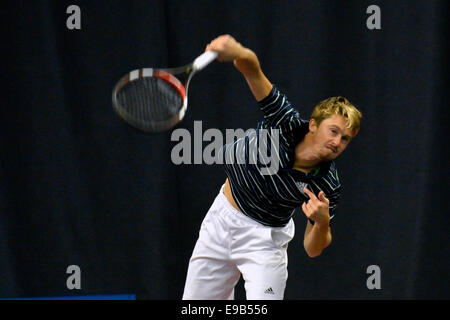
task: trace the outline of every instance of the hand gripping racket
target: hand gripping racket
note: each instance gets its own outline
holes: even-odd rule
[[[148,132],[158,132],[165,131],[173,127],[183,119],[187,108],[188,100],[188,87],[191,80],[195,73],[205,67],[217,58],[217,53],[213,51],[206,51],[191,63],[183,67],[163,69],[146,68],[134,70],[125,75],[118,81],[113,90],[112,97],[113,108],[120,117],[127,123],[136,128]],[[177,77],[184,74],[187,78],[184,86]]]

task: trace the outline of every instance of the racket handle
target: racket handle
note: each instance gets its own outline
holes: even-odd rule
[[[193,65],[193,69],[196,70],[200,70],[207,66],[210,63],[217,58],[218,54],[217,52],[213,51],[207,51],[205,52],[194,60]]]

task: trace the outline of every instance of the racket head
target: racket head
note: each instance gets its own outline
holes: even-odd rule
[[[185,86],[172,74],[162,69],[145,68],[132,71],[125,75],[118,81],[113,90],[112,97],[113,110],[126,122],[130,125],[145,132],[160,132],[168,130],[173,127],[183,119],[187,106],[187,98]]]

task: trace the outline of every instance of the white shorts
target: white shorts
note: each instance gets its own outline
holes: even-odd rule
[[[292,218],[285,227],[267,227],[246,216],[229,203],[222,191],[223,186],[204,219],[201,226],[199,236],[189,263],[183,298],[185,300],[229,300],[234,299],[234,288],[242,274],[245,284],[246,297],[248,300],[283,299],[288,274],[287,269],[288,262],[287,248],[295,233],[295,227]]]

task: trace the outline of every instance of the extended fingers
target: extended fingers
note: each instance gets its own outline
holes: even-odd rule
[[[324,192],[322,191],[320,191],[318,195],[318,199],[321,201],[327,203],[325,204],[329,204],[329,199],[327,198],[326,197]]]
[[[317,198],[314,193],[305,187],[304,189],[303,189],[306,194],[308,195],[311,200],[317,200]]]
[[[318,197],[316,197],[314,193],[308,189],[307,188],[303,188],[304,192],[309,196],[310,200],[314,201],[312,202],[318,201],[323,202],[327,204],[329,204],[329,199],[325,197],[325,193],[322,191],[319,192]]]

